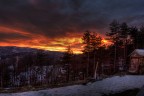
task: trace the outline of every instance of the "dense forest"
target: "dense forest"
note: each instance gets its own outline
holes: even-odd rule
[[[112,44],[108,45],[105,45],[102,41],[102,37],[96,33],[88,30],[89,31],[84,32],[82,39],[84,48],[83,50],[83,54],[74,54],[70,45],[67,47],[67,51],[64,53],[56,54],[55,56],[43,50],[39,50],[28,52],[14,53],[16,54],[10,55],[12,56],[8,55],[1,56],[0,63],[0,87],[2,88],[11,87],[36,86],[41,86],[45,85],[49,86],[53,84],[69,83],[70,82],[84,80],[96,79],[115,74],[119,72],[127,72],[127,71],[129,67],[129,54],[135,49],[144,49],[144,27],[142,26],[138,27],[134,26],[129,26],[126,22],[120,23],[118,21],[114,20],[109,26],[109,30],[110,31],[106,32],[107,39]]]

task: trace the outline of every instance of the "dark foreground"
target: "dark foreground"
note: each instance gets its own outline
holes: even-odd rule
[[[123,92],[114,94],[104,95],[102,96],[136,96],[140,90],[141,89],[130,89],[132,90],[127,90]]]

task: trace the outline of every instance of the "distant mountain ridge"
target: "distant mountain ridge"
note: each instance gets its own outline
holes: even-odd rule
[[[18,55],[22,55],[30,53],[34,53],[38,51],[42,51],[44,53],[49,55],[53,57],[59,57],[63,55],[63,53],[61,52],[50,51],[39,49],[25,47],[21,47],[11,46],[3,46],[5,47],[1,46],[0,47],[0,57],[9,57]]]

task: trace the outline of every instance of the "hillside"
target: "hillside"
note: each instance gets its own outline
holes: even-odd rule
[[[9,46],[3,47],[1,45],[0,50],[0,57],[3,58],[8,58],[19,55],[24,55],[30,53],[34,53],[38,51],[41,51],[45,53],[46,54],[47,54],[52,57],[57,57],[58,59],[61,55],[62,56],[63,53],[54,51],[49,51],[37,49],[34,48],[22,47]]]
[[[144,84],[144,76],[137,76],[125,75],[127,76],[119,77],[121,76],[116,76],[109,78],[107,78],[101,81],[98,81],[94,83],[90,83],[87,85],[77,85],[64,87],[51,89],[36,91],[25,92],[19,93],[6,93],[0,94],[0,96],[101,96],[105,94],[115,93],[122,92],[126,90],[137,88],[141,88]]]

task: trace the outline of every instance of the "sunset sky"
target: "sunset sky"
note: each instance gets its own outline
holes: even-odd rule
[[[75,54],[76,53],[80,53],[82,49],[81,38],[83,33],[87,30],[93,31],[97,33],[105,38],[105,32],[107,32],[109,23],[115,19],[122,22],[126,22],[131,25],[142,25],[144,24],[143,19],[144,21],[144,0],[0,0],[0,46],[13,46],[26,47],[39,48],[48,50],[53,51],[65,51],[66,46],[71,46]]]

